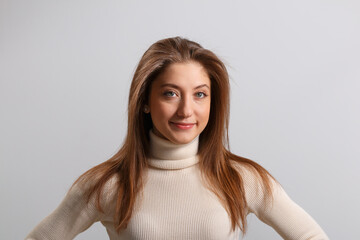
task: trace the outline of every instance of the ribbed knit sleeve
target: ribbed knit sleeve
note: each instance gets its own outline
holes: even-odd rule
[[[88,204],[84,197],[82,188],[75,184],[70,190],[57,208],[48,216],[39,223],[28,235],[25,239],[28,240],[69,240],[74,238],[75,236],[89,228],[94,222],[100,221],[104,218],[105,214],[98,211],[95,205],[95,202],[93,198]]]
[[[273,228],[284,240],[328,240],[328,238],[321,228],[311,216],[293,201],[289,197],[279,183],[272,180],[273,198],[270,197],[267,202],[262,186],[257,177],[256,174],[248,170],[242,171],[242,173],[245,185],[246,196],[249,210],[249,212],[254,213],[260,220]]]

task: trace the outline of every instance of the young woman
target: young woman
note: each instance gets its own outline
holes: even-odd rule
[[[100,220],[105,227],[111,240],[122,239],[238,239],[246,232],[246,216],[252,212],[261,220],[272,227],[285,239],[328,239],[326,235],[314,220],[288,197],[282,188],[266,170],[258,164],[248,159],[235,155],[228,150],[229,90],[228,74],[224,65],[215,54],[196,43],[179,37],[160,40],[153,44],[142,57],[135,72],[130,90],[128,109],[128,131],[124,145],[112,158],[87,171],[76,181],[59,207],[39,224],[26,238],[30,240],[57,239],[62,240],[73,239],[76,235],[90,227],[95,222]]]

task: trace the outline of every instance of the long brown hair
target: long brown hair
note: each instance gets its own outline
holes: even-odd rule
[[[152,127],[152,123],[149,114],[145,114],[143,110],[148,100],[149,91],[152,81],[168,66],[173,63],[195,61],[201,64],[207,72],[211,81],[211,105],[209,121],[199,138],[199,167],[209,187],[218,197],[230,216],[233,231],[237,225],[244,234],[246,230],[246,209],[247,205],[243,178],[232,164],[236,162],[247,165],[258,176],[267,196],[271,196],[271,175],[258,164],[250,160],[231,153],[228,146],[229,106],[229,78],[225,66],[217,56],[197,43],[180,37],[174,37],[161,40],[153,44],[143,55],[136,69],[131,83],[128,106],[128,129],[124,144],[118,152],[108,160],[92,168],[79,177],[75,183],[93,182],[85,191],[88,201],[95,194],[97,207],[101,212],[101,195],[105,185],[113,176],[117,176],[116,187],[112,190],[117,193],[116,211],[114,216],[116,227],[118,231],[126,227],[131,217],[136,198],[143,186],[143,176],[144,170],[147,166],[147,158],[149,154],[149,132]]]

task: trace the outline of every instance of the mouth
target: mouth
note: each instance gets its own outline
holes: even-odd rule
[[[170,122],[172,125],[179,129],[185,130],[190,129],[196,124],[194,123],[190,123],[174,122]]]

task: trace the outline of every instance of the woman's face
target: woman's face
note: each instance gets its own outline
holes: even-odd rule
[[[211,82],[204,68],[198,62],[188,62],[186,63],[174,63],[167,67],[153,82],[151,86],[149,100],[149,106],[155,134],[176,144],[185,144],[190,142],[200,134],[204,129],[208,122],[210,112],[211,86]]]

